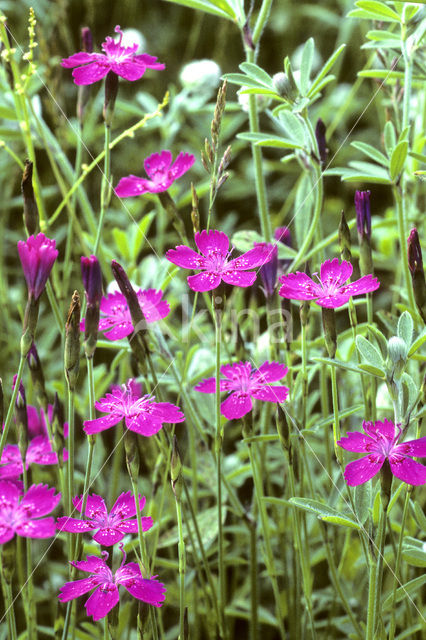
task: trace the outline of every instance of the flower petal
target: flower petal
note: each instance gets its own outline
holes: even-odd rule
[[[221,412],[228,420],[234,419],[238,419],[242,417],[252,410],[253,405],[250,397],[248,394],[244,394],[233,392],[221,405]]]
[[[83,431],[87,434],[91,435],[100,432],[109,428],[119,423],[123,419],[123,414],[113,414],[115,413],[109,415],[98,418],[92,420],[88,420],[84,421],[83,425]]]
[[[56,532],[55,521],[53,517],[48,517],[46,518],[40,518],[33,520],[29,520],[26,522],[22,522],[14,528],[18,535],[31,538],[44,538],[53,537]]]
[[[87,615],[92,616],[94,621],[104,618],[119,601],[119,594],[117,586],[111,582],[105,582],[98,587],[91,595],[88,599],[85,604]]]
[[[382,454],[381,456],[374,454],[372,454],[355,461],[348,463],[344,472],[344,476],[346,481],[349,486],[356,486],[365,483],[377,474],[383,465],[385,458]]]
[[[403,457],[398,455],[393,457],[392,453],[389,458],[390,467],[392,472],[397,478],[410,485],[419,486],[426,484],[426,467],[420,463],[413,460],[407,457]]]
[[[289,393],[289,389],[285,386],[269,386],[265,385],[250,394],[254,399],[278,403],[283,403],[287,398]]]
[[[131,416],[125,416],[125,423],[127,428],[141,435],[148,437],[153,435],[157,433],[163,426],[161,421],[152,417],[148,414],[142,414]]]
[[[342,288],[341,293],[347,295],[351,296],[358,295],[370,292],[377,290],[380,286],[379,280],[371,275],[366,275],[361,278],[347,285]]]
[[[46,485],[38,484],[40,485],[32,485],[22,499],[19,505],[19,509],[26,514],[28,518],[44,516],[51,512],[57,505],[61,498],[61,494],[59,492],[55,497],[55,488],[50,488]]]
[[[185,245],[180,245],[173,249],[168,250],[165,257],[168,260],[179,267],[193,269],[203,269],[206,262],[206,258]]]
[[[72,73],[73,78],[76,85],[89,85],[96,82],[100,80],[106,76],[110,69],[110,64],[100,64],[96,61],[87,65],[75,68]]]
[[[13,538],[15,534],[15,532],[13,528],[0,520],[0,544],[4,544]]]
[[[100,496],[96,494],[88,494],[87,499],[85,512],[84,517],[94,519],[105,518],[108,513],[105,503],[104,499]],[[74,507],[81,513],[82,508],[83,504],[83,496],[76,496],[72,501]]]
[[[288,368],[283,364],[277,362],[273,362],[265,361],[252,375],[252,380],[262,382],[275,382],[280,380],[288,373]]]
[[[188,153],[180,152],[170,169],[169,174],[174,180],[178,179],[182,175],[194,164],[195,160],[195,156]]]
[[[348,432],[345,437],[340,438],[337,442],[339,446],[348,451],[357,452],[364,452],[368,451],[367,447],[370,447],[375,444],[375,440],[364,434],[360,432]]]
[[[117,543],[123,539],[125,533],[120,531],[118,527],[111,526],[99,529],[93,536],[93,539],[99,544],[105,546],[111,546]]]
[[[142,601],[157,607],[161,607],[165,599],[166,587],[160,582],[153,578],[147,579],[141,578],[135,578],[121,582],[128,592],[136,598]]]
[[[147,290],[139,290],[137,293],[138,300],[144,316],[147,322],[149,323],[160,320],[166,317],[170,312],[170,307],[167,301],[161,299],[163,294],[162,290],[149,289]]]
[[[248,272],[233,270],[235,271],[227,270],[221,274],[223,281],[228,284],[241,287],[249,287],[255,282],[256,278],[256,272]]]
[[[393,450],[396,452],[416,457],[426,457],[426,436],[421,438],[404,442],[399,444],[395,446]]]
[[[97,54],[93,54],[85,52],[79,52],[68,57],[61,60],[61,66],[65,68],[71,68],[85,64],[93,62],[96,58]]]
[[[67,602],[80,596],[85,594],[89,591],[96,586],[96,580],[95,583],[93,577],[89,577],[71,582],[65,583],[61,588],[58,598],[61,602]]]
[[[57,518],[56,522],[56,526],[58,530],[77,533],[85,532],[93,530],[96,527],[93,523],[86,520],[82,520],[71,517],[66,516]]]
[[[198,291],[203,292],[212,290],[218,287],[221,281],[221,277],[216,273],[206,271],[202,273],[192,276],[188,276],[187,281],[190,288],[194,291]]]
[[[255,268],[260,266],[268,262],[273,258],[274,252],[274,246],[266,243],[258,243],[258,246],[246,252],[242,255],[232,260],[227,264],[227,268],[231,269],[244,270]]]
[[[170,167],[172,160],[172,153],[168,150],[164,150],[159,153],[155,153],[151,155],[144,160],[144,166],[146,173],[150,179],[155,182],[159,181],[159,176],[166,175]]]
[[[111,68],[112,71],[121,77],[129,81],[135,81],[141,78],[144,74],[146,70],[146,66],[142,63],[137,62],[133,61],[125,61],[123,62],[116,62],[112,63]]]
[[[127,491],[120,494],[110,511],[110,515],[119,515],[122,519],[131,518],[135,516],[137,512],[136,505],[133,493],[131,491]],[[145,497],[139,495],[139,502],[140,510],[142,511],[145,505],[146,501]]]
[[[110,569],[107,565],[104,559],[97,556],[87,556],[86,560],[78,561],[74,561],[70,563],[75,567],[82,571],[93,573],[97,574],[98,582],[103,582],[106,576],[112,580],[112,573]]]
[[[134,175],[131,175],[121,178],[115,189],[116,196],[120,198],[137,196],[149,191],[148,184],[149,186],[149,181],[143,178]]]
[[[285,298],[299,300],[313,300],[322,295],[322,288],[303,272],[297,272],[282,276],[281,275],[278,279],[282,285],[279,291],[279,295]]]
[[[223,232],[215,230],[203,230],[200,232],[195,233],[195,242],[199,250],[205,255],[207,255],[211,252],[218,252],[225,257],[229,248],[229,237]]]
[[[352,276],[353,268],[350,262],[343,260],[341,265],[336,257],[332,260],[327,260],[321,265],[320,272],[320,277],[322,285],[325,287],[329,285],[329,283],[335,283],[335,287],[340,287]]]

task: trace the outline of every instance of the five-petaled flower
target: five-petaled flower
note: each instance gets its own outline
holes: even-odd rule
[[[125,385],[120,386],[113,386],[111,392],[95,403],[95,408],[109,415],[84,422],[84,431],[90,435],[107,429],[115,425],[124,419],[127,428],[141,435],[150,436],[158,432],[162,427],[164,423],[178,423],[184,421],[185,417],[178,407],[170,403],[164,402],[155,402],[155,396],[143,395],[141,385],[131,378]]]
[[[132,175],[122,178],[115,189],[115,192],[118,197],[128,197],[137,196],[146,193],[157,193],[166,191],[172,184],[176,180],[184,174],[195,163],[195,157],[191,154],[180,152],[176,159],[172,165],[172,153],[166,149],[161,152],[153,154],[144,160],[144,166],[148,179]]]
[[[380,284],[378,280],[370,274],[348,284],[343,284],[352,276],[353,266],[345,260],[340,265],[337,258],[323,262],[321,266],[319,279],[317,274],[313,274],[319,280],[316,282],[306,274],[301,272],[292,273],[278,278],[282,285],[279,291],[279,295],[285,298],[297,300],[314,300],[318,305],[328,308],[337,308],[347,303],[352,296],[374,291],[379,288]]]
[[[276,362],[265,362],[257,369],[253,369],[249,362],[239,362],[239,363],[223,365],[220,370],[224,378],[220,380],[220,391],[231,391],[230,395],[221,405],[221,413],[228,419],[239,419],[251,411],[253,407],[252,399],[280,403],[284,402],[288,395],[289,389],[285,386],[272,385],[271,383],[281,380],[286,374],[288,370],[284,365]],[[194,389],[200,392],[205,393],[216,393],[216,377],[211,377],[200,382]]]
[[[55,496],[55,489],[41,484],[31,486],[23,496],[15,485],[7,481],[0,481],[0,544],[4,544],[13,538],[15,533],[20,536],[32,538],[47,538],[55,535],[55,521],[53,517],[44,517],[56,507],[61,497],[60,493]]]
[[[157,58],[146,54],[136,54],[138,47],[137,43],[127,48],[121,45],[123,34],[118,24],[115,28],[115,32],[119,34],[118,42],[108,36],[102,46],[104,53],[90,53],[82,51],[62,60],[61,65],[66,68],[74,68],[72,74],[76,85],[89,85],[102,79],[111,71],[127,80],[132,81],[140,79],[147,69],[163,70],[166,65],[157,62]]]
[[[396,428],[392,422],[386,419],[382,421],[371,422],[363,421],[364,434],[360,432],[348,432],[346,437],[340,439],[337,444],[348,451],[369,454],[358,460],[350,462],[346,467],[344,474],[348,486],[354,486],[365,483],[378,473],[387,458],[392,474],[404,482],[411,485],[424,485],[426,481],[426,467],[418,462],[414,461],[410,457],[426,457],[426,437],[414,440],[399,443],[398,440],[401,434],[401,427]]]
[[[165,599],[166,587],[153,577],[144,579],[137,563],[132,562],[125,564],[126,557],[122,545],[120,545],[123,555],[123,562],[114,575],[104,560],[108,558],[108,552],[104,551],[101,558],[94,556],[87,556],[86,560],[69,563],[80,570],[90,573],[90,577],[64,584],[58,597],[61,602],[66,602],[85,594],[95,588],[85,604],[87,615],[91,615],[95,621],[104,618],[119,601],[119,592],[118,587],[121,583],[131,595],[140,600],[157,607],[161,607]]]
[[[190,288],[195,291],[209,291],[218,287],[222,280],[228,284],[243,287],[251,286],[256,278],[256,272],[247,270],[256,268],[268,262],[272,257],[271,250],[266,243],[262,243],[238,257],[230,260],[229,239],[225,233],[216,230],[204,231],[195,233],[195,242],[202,255],[183,244],[165,253],[168,260],[180,267],[197,270],[202,270],[202,273],[188,277],[187,280]]]
[[[25,241],[18,241],[18,251],[28,288],[29,296],[37,300],[40,296],[44,289],[54,263],[58,255],[58,251],[55,247],[57,242],[46,237],[42,232],[36,236],[32,235]]]
[[[101,316],[98,327],[99,331],[103,331],[106,338],[113,341],[129,336],[135,329],[132,323],[131,315],[124,295],[120,292],[115,292],[109,294],[101,299],[100,308]],[[136,293],[143,314],[147,323],[151,323],[166,317],[170,313],[170,308],[168,302],[162,299],[163,291],[152,289],[145,290],[139,289]],[[80,330],[85,331],[85,320],[83,319],[80,325]]]
[[[104,546],[110,546],[120,541],[128,533],[138,533],[138,521],[134,517],[137,513],[135,500],[131,491],[121,494],[108,514],[108,512],[103,498],[95,494],[88,496],[85,513],[82,519],[67,517],[61,517],[57,519],[57,528],[63,531],[78,533],[97,530],[93,537],[96,542]],[[153,526],[152,517],[141,517],[142,531],[148,531]],[[73,506],[81,513],[83,505],[83,496],[78,496],[73,499]],[[145,497],[139,496],[139,503],[141,512],[145,504]]]
[[[31,464],[46,465],[53,465],[58,463],[58,455],[52,450],[52,445],[48,437],[40,436],[36,436],[30,442],[26,451],[25,462],[26,470]],[[23,472],[23,468],[22,457],[18,445],[7,444],[4,450],[0,462],[0,479],[17,479]],[[68,453],[65,448],[63,451],[63,459],[65,462],[68,458]]]

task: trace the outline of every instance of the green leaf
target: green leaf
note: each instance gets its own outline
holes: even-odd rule
[[[387,153],[389,157],[392,155],[393,150],[397,144],[396,135],[393,123],[390,120],[386,122],[384,129],[384,142]]]
[[[382,167],[372,163],[364,161],[353,161],[349,163],[350,167],[373,177],[381,178],[389,180],[389,176],[387,170]]]
[[[377,19],[386,20],[386,18],[397,22],[401,22],[400,16],[392,9],[387,5],[377,0],[358,0],[355,4],[361,9],[374,13]]]
[[[426,533],[426,516],[423,510],[417,501],[411,504],[417,522],[422,531]]]
[[[390,176],[393,182],[397,179],[403,170],[408,151],[408,141],[402,141],[397,144],[392,153],[390,161]]]
[[[409,544],[404,541],[403,546],[404,544],[402,553],[403,557],[408,564],[418,567],[426,568],[426,551],[422,548],[417,548]]]
[[[382,611],[389,609],[397,603],[405,599],[409,596],[417,592],[423,585],[426,581],[426,574],[425,574],[413,579],[400,587],[396,591],[395,601],[392,593],[387,597],[381,606]]]
[[[389,40],[393,40],[397,43],[399,43],[401,38],[399,33],[394,33],[387,30],[370,30],[366,35],[367,38],[376,41],[380,41],[380,42]]]
[[[297,507],[315,514],[320,519],[327,522],[344,526],[348,526],[352,528],[360,529],[361,527],[354,517],[349,514],[343,514],[336,510],[318,501],[307,498],[292,497],[289,501]]]
[[[204,0],[165,0],[183,6],[204,11],[204,12],[228,19],[235,20],[236,16],[234,10],[226,2],[222,2],[219,0],[214,1]]]
[[[379,370],[384,371],[384,361],[380,353],[375,346],[374,346],[364,337],[359,335],[356,339],[356,345],[359,352],[366,361],[371,365]]]
[[[360,141],[355,141],[350,144],[383,166],[388,168],[389,164],[388,158],[381,152],[371,145]]]
[[[354,372],[359,374],[360,372],[359,368],[352,364],[346,363],[342,361],[325,357],[312,357],[311,360],[315,362],[319,362],[340,368],[346,370]]]
[[[256,146],[260,146],[290,149],[304,149],[301,145],[296,143],[291,140],[272,135],[273,134],[244,132],[244,133],[237,134],[237,138],[247,140],[254,143]]]
[[[423,345],[426,340],[426,329],[423,329],[422,333],[415,339],[410,348],[408,353],[408,357],[410,357]]]
[[[354,495],[354,501],[356,513],[359,520],[362,525],[366,522],[370,512],[372,501],[372,484],[369,482],[365,482],[365,483],[355,486]]]
[[[117,248],[122,256],[128,261],[130,261],[130,253],[128,244],[128,240],[125,232],[117,228],[113,228],[112,232],[115,243]]]
[[[408,349],[410,348],[412,340],[413,334],[413,320],[411,315],[408,311],[404,311],[401,315],[398,321],[397,330],[397,334],[405,343]]]
[[[306,95],[309,87],[310,74],[311,72],[314,54],[314,42],[313,38],[309,38],[305,44],[303,50],[301,59],[300,70],[300,87],[301,93],[304,97]]]
[[[385,371],[374,366],[366,363],[362,363],[358,365],[359,370],[362,372],[368,373],[377,377],[381,378],[385,378]]]
[[[267,72],[257,65],[253,63],[247,62],[241,63],[239,67],[247,76],[263,85],[268,88],[275,91],[272,79]]]
[[[265,242],[264,238],[257,232],[250,230],[242,230],[244,231],[239,231],[234,234],[231,239],[232,244],[241,252],[245,252],[253,248],[253,244],[256,242],[263,243]],[[278,257],[281,259],[290,259],[294,258],[296,254],[295,250],[281,243],[277,243],[278,249]]]
[[[224,74],[224,78],[229,82],[244,87],[256,89],[265,89],[265,85],[262,83],[255,80],[244,74],[236,73],[232,73],[228,74]],[[270,91],[269,87],[267,91]]]
[[[315,78],[313,82],[307,95],[308,97],[312,97],[318,92],[318,88],[320,83],[325,77],[333,66],[347,45],[342,44],[328,59],[324,65]]]
[[[415,383],[413,379],[408,373],[404,372],[401,378],[402,382],[406,387],[408,391],[408,403],[407,410],[411,411],[415,405],[418,399],[419,395],[419,386]]]
[[[287,134],[295,141],[299,144],[302,145],[301,148],[308,146],[307,141],[306,130],[304,125],[301,121],[299,117],[287,110],[284,110],[279,113],[278,119],[280,123],[284,128]]]

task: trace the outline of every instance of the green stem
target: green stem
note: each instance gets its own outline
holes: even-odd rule
[[[103,227],[104,217],[109,201],[111,186],[110,166],[111,156],[110,142],[111,132],[110,125],[105,124],[104,158],[104,171],[102,179],[100,205],[100,212],[98,226],[93,250],[93,254],[96,255],[98,251],[100,241]]]
[[[216,460],[217,476],[218,540],[218,554],[219,610],[221,615],[224,638],[227,638],[227,631],[225,611],[226,601],[225,569],[224,562],[223,530],[222,521],[222,473],[221,469],[222,453],[222,442],[223,436],[221,426],[220,399],[220,370],[221,348],[221,309],[215,309],[215,304],[212,300],[212,304],[215,320],[215,369],[216,383],[215,404],[216,426],[215,452]]]
[[[308,395],[308,385],[307,362],[307,353],[306,330],[306,325],[302,320],[301,325],[301,341],[302,363],[302,425],[304,429],[306,425],[306,410]]]
[[[25,598],[26,601],[24,605],[27,615],[27,636],[28,640],[32,640],[37,637],[36,626],[36,615],[33,584],[32,570],[31,538],[25,538],[26,556],[26,578],[25,583],[26,587]],[[23,475],[24,493],[28,492],[28,473],[26,467],[25,460],[22,460],[23,470]]]
[[[251,586],[250,590],[251,596],[250,636],[250,640],[258,640],[259,636],[258,619],[258,609],[259,605],[258,590],[257,556],[257,542],[256,523],[254,520],[249,528],[250,538],[250,572]]]
[[[394,640],[396,625],[396,591],[399,580],[402,552],[402,546],[409,505],[409,501],[411,492],[411,488],[407,486],[404,505],[399,537],[395,567],[393,577],[394,577],[392,591],[391,619],[388,640]],[[390,522],[389,527],[390,529]]]
[[[280,590],[278,585],[277,574],[271,543],[271,532],[269,528],[269,522],[263,498],[264,496],[262,479],[258,471],[257,463],[254,452],[252,448],[253,444],[251,442],[247,443],[249,457],[252,470],[254,484],[257,504],[262,528],[265,553],[265,562],[268,574],[271,581],[272,588],[274,595],[277,620],[281,639],[285,640],[286,634],[284,623],[284,618],[282,610]]]
[[[7,413],[6,418],[4,425],[2,434],[0,440],[0,459],[1,459],[6,443],[7,438],[12,418],[22,376],[26,360],[26,357],[21,355],[16,379]]]
[[[406,247],[406,237],[407,239],[406,228],[405,201],[401,188],[397,185],[393,185],[393,193],[397,211],[397,219],[401,258],[402,267],[406,288],[408,295],[408,299],[411,310],[417,315],[417,308],[415,302],[408,262],[408,257]]]
[[[180,499],[176,499],[176,507],[178,531],[179,536],[178,547],[179,577],[180,575],[179,602],[179,640],[184,640],[184,626],[185,604],[185,582],[186,562],[185,543],[183,533],[182,511],[182,507]]]
[[[74,468],[75,446],[74,429],[75,425],[74,418],[75,418],[74,411],[74,390],[68,386],[68,417],[69,433],[68,440],[69,454],[67,466],[67,492],[66,501],[68,514],[72,514],[72,497],[74,489]],[[73,544],[72,533],[67,533],[69,558],[73,558]],[[70,572],[71,570],[71,564],[70,566]]]
[[[2,584],[2,588],[4,596],[5,614],[7,620],[8,630],[8,637],[11,640],[17,640],[17,636],[16,621],[15,617],[13,596],[12,592],[11,583],[4,578],[2,562],[0,565],[1,570],[0,575]]]
[[[370,568],[369,583],[368,602],[367,617],[366,640],[374,640],[374,632],[378,617],[380,614],[380,607],[382,583],[383,558],[385,537],[386,513],[383,508],[381,508],[376,540],[374,545],[375,551],[370,553]],[[372,555],[377,552],[377,557]]]
[[[253,44],[256,45],[260,39],[263,30],[266,24],[272,6],[273,0],[263,0],[258,17],[257,18],[253,32],[252,37]]]
[[[333,413],[334,417],[333,424],[333,431],[334,447],[336,458],[341,468],[342,468],[343,462],[342,452],[337,443],[340,438],[340,424],[339,420],[338,397],[337,385],[336,372],[336,367],[332,366],[331,367],[332,398],[333,404]]]

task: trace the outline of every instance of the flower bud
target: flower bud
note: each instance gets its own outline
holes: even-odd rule
[[[102,297],[102,275],[100,265],[97,257],[93,255],[89,257],[81,257],[81,268],[83,284],[85,290],[87,303],[87,308],[85,320],[85,353],[88,358],[92,357],[96,348],[100,310],[100,301]]]
[[[373,273],[373,267],[371,243],[371,223],[370,200],[370,191],[356,191],[355,196],[355,203],[358,237],[360,249],[360,257],[359,262],[361,274],[366,275]]]
[[[28,433],[28,424],[27,407],[25,390],[21,379],[19,386],[15,404],[15,415],[17,438],[19,448],[24,465],[29,442]],[[15,387],[17,375],[15,375],[13,379],[13,388]]]
[[[48,404],[48,399],[45,387],[45,380],[43,371],[36,347],[35,343],[33,342],[27,356],[27,360],[31,375],[33,386],[39,402],[44,411],[47,412]]]
[[[68,383],[69,389],[73,391],[78,378],[80,353],[80,300],[78,291],[74,291],[71,302],[65,327],[65,340],[64,363],[65,372]]]
[[[390,500],[391,496],[391,491],[393,476],[390,466],[388,458],[386,457],[383,465],[380,471],[381,495],[381,500],[383,509],[386,513]]]
[[[407,240],[408,264],[411,275],[415,301],[423,321],[426,322],[426,286],[422,255],[417,229],[413,228],[411,231]]]
[[[32,181],[33,169],[33,163],[28,159],[24,162],[25,166],[21,183],[21,189],[23,197],[23,212],[24,224],[29,235],[35,234],[39,224],[39,216],[37,204],[35,198]]]
[[[278,260],[278,249],[276,244],[274,245],[266,243],[254,243],[254,247],[265,245],[269,250],[270,260],[266,263],[262,264],[259,269],[265,295],[268,300],[273,297],[276,287],[277,280]]]
[[[320,162],[322,170],[326,166],[327,160],[327,150],[326,141],[325,137],[326,129],[325,125],[321,118],[318,118],[315,130],[315,135],[317,143]]]
[[[290,103],[294,103],[295,99],[298,94],[297,87],[292,83],[287,75],[283,72],[275,73],[272,79],[274,88],[278,94],[280,96]]]
[[[408,351],[406,343],[400,337],[394,336],[389,339],[388,344],[388,352],[389,358],[392,364],[392,376],[396,378],[400,378],[402,374],[407,361]]]
[[[345,217],[343,209],[341,213],[341,218],[338,229],[338,238],[340,250],[341,259],[350,262],[352,257],[351,252],[351,244],[350,231]]]
[[[64,435],[64,415],[63,408],[58,396],[57,392],[55,392],[53,407],[51,424],[53,440],[53,448],[58,456],[59,465],[63,467],[63,450],[65,442]]]
[[[182,473],[182,464],[180,456],[177,445],[177,439],[174,434],[173,440],[170,471],[171,479],[171,484],[173,492],[178,503],[181,499],[182,490],[183,486]]]
[[[291,248],[292,244],[291,233],[289,228],[285,226],[275,228],[274,234],[274,238],[279,242]],[[291,259],[278,259],[278,268],[281,275],[285,273],[292,262]]]
[[[114,71],[110,70],[107,74],[105,80],[105,94],[103,110],[103,116],[106,127],[110,127],[112,122],[116,98],[118,93],[119,77]]]

